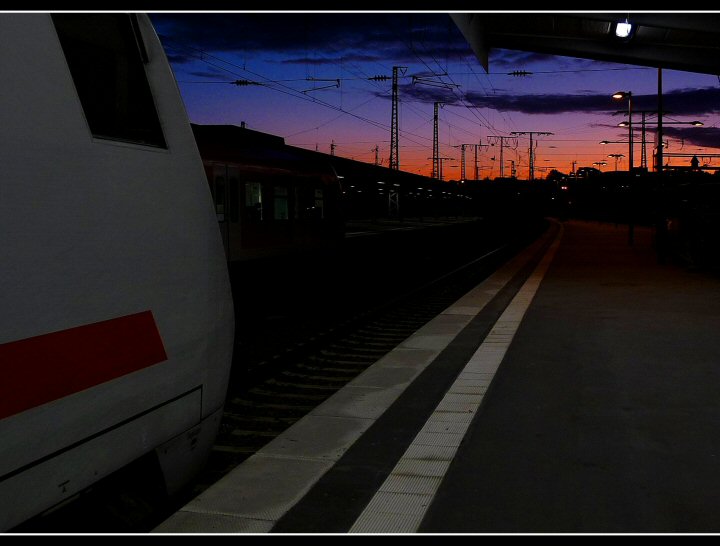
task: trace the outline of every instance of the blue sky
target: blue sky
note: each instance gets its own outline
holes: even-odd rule
[[[566,171],[604,159],[610,153],[627,153],[627,145],[599,146],[599,140],[627,140],[627,130],[616,127],[624,117],[615,113],[626,107],[609,99],[614,90],[632,90],[634,111],[657,108],[657,69],[499,49],[491,53],[489,73],[485,72],[447,13],[247,13],[150,13],[168,55],[192,122],[246,124],[250,128],[285,137],[286,143],[327,152],[333,144],[336,154],[373,162],[375,146],[386,165],[389,155],[391,82],[373,77],[391,75],[393,66],[403,67],[400,80],[400,156],[402,169],[426,174],[431,166],[434,101],[442,102],[439,125],[440,154],[449,157],[447,175],[459,175],[460,144],[487,144],[481,150],[482,176],[499,174],[499,158],[493,145],[499,136],[511,137],[513,131],[546,131],[554,134],[539,138],[535,169],[556,168]],[[663,70],[664,102],[668,120],[701,119],[706,127],[665,126],[670,151],[719,152],[720,79],[716,76]],[[527,167],[527,142],[520,136],[505,153],[505,161],[515,161],[521,176]]]

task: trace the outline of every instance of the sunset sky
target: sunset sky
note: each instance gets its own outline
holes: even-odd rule
[[[470,144],[466,152],[467,177],[474,177],[474,144],[483,144],[479,149],[480,177],[500,175],[500,136],[506,137],[503,159],[507,176],[514,160],[519,178],[528,178],[528,136],[511,139],[513,132],[540,131],[554,134],[536,137],[535,178],[543,178],[552,167],[564,172],[606,160],[603,171],[615,170],[615,160],[607,154],[624,154],[618,161],[618,170],[627,170],[628,144],[599,145],[599,140],[627,141],[628,131],[617,126],[628,106],[610,99],[617,90],[633,92],[633,112],[657,109],[657,69],[507,50],[491,50],[489,73],[484,70],[447,13],[326,13],[149,13],[166,50],[192,123],[234,124],[284,137],[287,144],[330,153],[332,143],[336,155],[374,163],[376,145],[380,161],[387,167],[390,153],[391,81],[372,78],[392,75],[393,66],[403,67],[399,93],[399,157],[401,170],[430,175],[432,168],[433,102],[445,103],[439,111],[439,139],[444,179],[460,179],[460,144]],[[720,154],[720,77],[663,69],[664,108],[670,112],[663,121],[703,121],[704,127],[666,125],[667,152],[698,153],[703,164],[720,165],[720,158],[702,158],[702,154]],[[647,115],[647,158],[651,165],[655,116]],[[635,135],[634,164],[640,166],[640,114],[634,114]],[[670,164],[685,165],[690,159],[670,158]],[[240,80],[247,85],[229,83]]]

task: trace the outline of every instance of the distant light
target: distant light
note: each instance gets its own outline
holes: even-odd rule
[[[694,121],[690,123],[690,124],[694,126],[703,126],[704,124],[703,122],[699,121]]]
[[[627,22],[621,22],[617,23],[615,31],[616,36],[622,38],[627,38],[631,34],[632,30],[632,24],[626,21]]]

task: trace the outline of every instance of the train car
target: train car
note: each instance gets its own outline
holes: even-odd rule
[[[285,145],[283,138],[233,125],[192,125],[203,161],[208,183],[214,199],[217,219],[228,259],[231,263],[272,256],[285,256],[308,250],[332,248],[343,240],[344,234],[344,219],[340,201],[341,189],[340,180],[332,166],[322,155]]]
[[[418,174],[332,156],[331,161],[335,169],[343,178],[343,209],[347,219],[381,219],[428,218],[473,216],[473,208],[464,186],[464,181],[443,181]]]
[[[213,444],[225,399],[232,356],[234,313],[227,268],[212,198],[185,108],[161,44],[147,16],[118,13],[0,13],[2,94],[0,216],[0,370],[0,530],[7,530],[67,500],[113,472],[146,455],[158,458],[169,493],[180,489],[202,465]]]

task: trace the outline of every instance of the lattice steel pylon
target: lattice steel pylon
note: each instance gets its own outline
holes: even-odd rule
[[[504,178],[504,157],[503,155],[504,147],[506,147],[505,140],[508,140],[516,142],[518,138],[514,137],[510,137],[495,135],[488,136],[488,140],[494,139],[499,140],[500,144],[500,178]]]
[[[391,169],[399,170],[399,164],[398,113],[398,74],[400,70],[405,71],[406,67],[393,66],[392,95],[391,128],[391,135],[390,152],[389,165]]]
[[[553,132],[537,131],[514,131],[510,134],[517,135],[529,135],[530,140],[529,151],[529,174],[528,178],[530,181],[534,180],[534,158],[533,135],[553,135]]]
[[[433,132],[433,152],[432,159],[433,163],[432,172],[432,178],[438,178],[440,173],[439,164],[439,151],[438,128],[438,110],[442,103],[440,102],[434,102]]]

